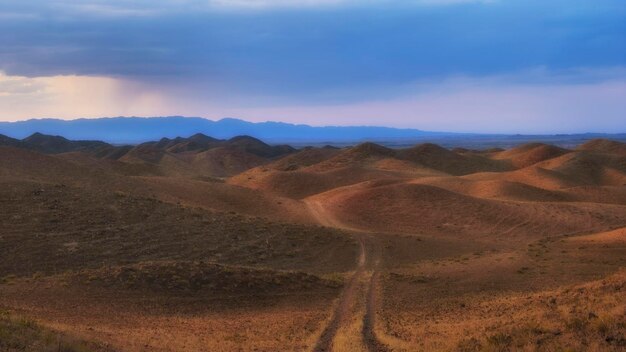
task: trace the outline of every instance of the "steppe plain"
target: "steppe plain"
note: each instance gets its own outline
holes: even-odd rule
[[[246,136],[221,141],[201,134],[126,147],[92,141],[70,141],[61,137],[36,134],[21,141],[0,135],[0,351],[624,351],[626,347],[626,143],[597,139],[569,149],[541,143],[528,143],[506,150],[446,149],[431,143],[396,150],[369,142],[346,148],[272,146]]]

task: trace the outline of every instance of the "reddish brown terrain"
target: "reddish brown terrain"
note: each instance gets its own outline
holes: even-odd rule
[[[404,149],[393,149],[371,143],[340,149],[332,147],[295,149],[288,146],[271,146],[248,136],[219,140],[199,134],[186,138],[165,139],[133,146],[119,146],[36,134],[23,140],[0,137],[0,351],[624,351],[626,347],[626,143],[595,139],[570,150],[536,142],[505,150],[446,149],[431,143]]]

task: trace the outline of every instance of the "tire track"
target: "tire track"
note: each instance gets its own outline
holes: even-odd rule
[[[363,328],[362,333],[365,345],[370,352],[386,352],[391,350],[377,339],[375,331],[375,319],[377,295],[376,284],[379,279],[379,272],[375,271],[371,276],[370,282],[368,286],[368,291],[366,303],[366,311],[363,322]]]
[[[372,352],[376,351],[385,352],[391,350],[377,339],[375,331],[375,320],[377,296],[376,288],[380,273],[378,269],[382,253],[378,242],[371,233],[357,230],[346,226],[333,216],[329,214],[319,200],[305,200],[306,205],[315,219],[322,225],[349,231],[359,242],[360,252],[355,271],[341,295],[337,306],[333,313],[333,317],[322,333],[313,350],[315,352],[321,352],[332,351],[333,340],[341,327],[346,325],[351,319],[351,309],[358,297],[365,297],[366,304],[361,333],[362,342],[368,351]],[[359,282],[368,270],[372,273],[366,289],[359,289]]]
[[[359,280],[364,275],[366,258],[365,246],[361,237],[358,237],[361,251],[355,272],[351,277],[341,295],[337,307],[333,313],[333,317],[321,335],[313,350],[315,352],[323,352],[332,350],[332,343],[340,327],[344,325],[350,319],[350,311],[356,298],[355,298],[358,292]]]

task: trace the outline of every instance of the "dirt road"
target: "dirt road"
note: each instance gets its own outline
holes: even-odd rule
[[[358,230],[345,225],[326,210],[320,200],[305,200],[307,207],[314,218],[322,225],[341,229],[349,232],[355,237],[359,244],[360,252],[356,267],[354,272],[348,281],[340,297],[336,308],[331,319],[318,340],[313,350],[314,352],[333,351],[333,342],[339,330],[353,320],[353,314],[357,314],[353,308],[359,299],[365,298],[365,309],[360,318],[362,321],[361,340],[363,346],[369,351],[388,351],[391,350],[377,339],[375,331],[375,320],[377,297],[377,283],[379,279],[379,266],[381,258],[381,250],[376,236],[371,233]],[[369,276],[369,282],[366,286],[359,283]]]

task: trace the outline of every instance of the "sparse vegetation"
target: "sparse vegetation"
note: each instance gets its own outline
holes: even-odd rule
[[[8,352],[81,352],[104,351],[103,348],[90,347],[86,344],[69,338],[59,333],[53,332],[42,327],[33,321],[28,319],[11,317],[8,312],[0,311],[0,350]]]
[[[0,308],[17,312],[24,317],[0,315],[0,351],[277,351],[321,351],[320,346],[331,346],[334,351],[517,351],[620,351],[626,348],[626,271],[626,194],[620,186],[626,179],[624,159],[615,145],[595,142],[575,151],[533,144],[506,151],[452,151],[430,144],[398,151],[369,143],[352,148],[310,148],[296,153],[240,138],[237,151],[214,148],[203,149],[183,139],[162,141],[170,147],[146,144],[120,154],[85,151],[47,155],[28,150],[0,147]],[[249,148],[260,159],[232,160]],[[222,160],[217,174],[212,172],[215,160]]]

